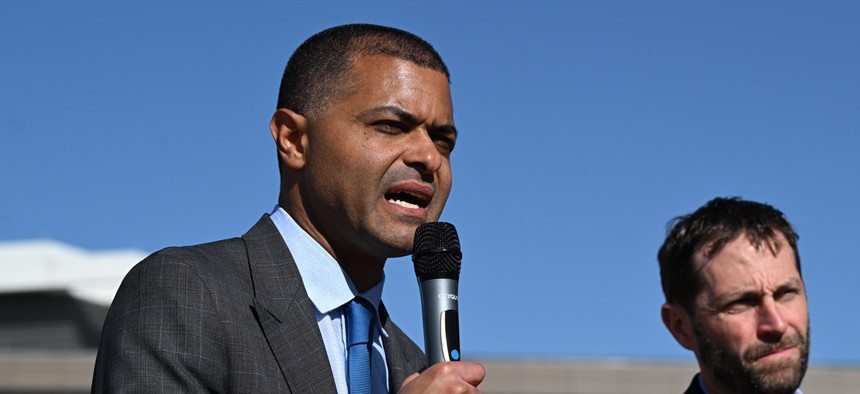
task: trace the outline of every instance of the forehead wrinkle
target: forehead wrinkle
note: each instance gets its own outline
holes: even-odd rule
[[[744,293],[749,292],[751,288],[757,287],[752,275],[746,274],[742,275],[729,285],[729,289],[724,291],[719,291],[715,286],[716,276],[713,272],[708,270],[715,262],[720,255],[723,260],[730,259],[729,262],[722,262],[727,268],[734,270],[739,266],[732,263],[737,263],[746,268],[753,267],[754,265],[747,255],[729,247],[733,243],[741,239],[740,237],[725,244],[719,252],[713,253],[709,251],[712,245],[706,245],[702,247],[696,255],[696,273],[702,280],[701,294],[707,295],[709,306],[718,301],[725,298],[730,294]],[[758,252],[760,251],[748,241],[744,247],[752,247]]]
[[[739,238],[730,242],[719,252],[708,257],[703,250],[697,253],[698,275],[704,280],[702,293],[707,295],[710,300],[709,304],[718,303],[723,300],[733,298],[738,295],[751,294],[758,296],[790,286],[803,286],[802,279],[796,276],[780,279],[781,273],[777,270],[765,269],[757,256],[764,254],[771,254],[774,259],[783,251],[773,254],[773,249],[762,244],[755,245],[753,240],[744,238],[742,248],[729,247],[743,238]],[[716,272],[707,269],[714,264],[718,256],[725,267],[721,271],[721,276],[729,275],[733,277],[733,281],[728,284],[724,281],[721,285],[723,289],[716,288]]]
[[[748,257],[748,251],[752,250],[754,254],[762,253],[764,249],[761,241],[757,241],[745,234],[741,234],[735,238],[723,243],[718,250],[715,247],[715,241],[710,241],[703,244],[695,254],[699,272],[704,271],[720,254],[728,254],[726,257],[736,260],[742,263],[746,266],[750,266],[752,262]],[[733,244],[745,241],[740,250],[729,247]],[[775,258],[778,253],[778,246],[776,253],[772,248],[768,248],[772,253]],[[779,244],[775,239],[773,242]]]
[[[708,304],[718,304],[722,301],[741,295],[750,294],[759,295],[763,293],[763,283],[758,283],[750,276],[745,276],[733,282],[724,289],[719,289],[715,286],[705,286],[702,292],[708,296]]]

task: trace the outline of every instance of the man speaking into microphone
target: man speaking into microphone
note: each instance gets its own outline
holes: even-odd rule
[[[284,72],[270,129],[276,148],[281,184],[277,206],[240,238],[159,251],[145,259],[128,274],[118,292],[105,323],[93,381],[93,392],[209,392],[376,393],[475,392],[484,375],[483,366],[468,362],[441,362],[427,367],[423,352],[393,323],[381,301],[386,259],[410,254],[417,226],[438,220],[453,184],[449,158],[457,141],[447,67],[431,45],[411,33],[387,27],[360,24],[335,27],[312,36],[293,53]]]

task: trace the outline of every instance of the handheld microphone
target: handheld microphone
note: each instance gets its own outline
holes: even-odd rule
[[[460,361],[460,351],[458,307],[458,282],[461,265],[461,253],[459,239],[455,228],[452,224],[443,222],[431,222],[420,225],[416,231],[413,243],[413,262],[420,290],[424,329],[425,349],[428,365],[446,361]]]

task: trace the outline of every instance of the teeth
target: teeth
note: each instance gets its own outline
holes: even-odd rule
[[[389,199],[388,201],[406,208],[415,209],[419,208],[419,206],[405,201],[394,199]]]

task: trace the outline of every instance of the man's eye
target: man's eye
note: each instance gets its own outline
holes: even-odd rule
[[[789,301],[795,298],[799,293],[799,291],[795,289],[789,289],[787,290],[781,291],[776,294],[775,294],[774,298],[778,301]]]
[[[450,152],[454,149],[455,142],[452,138],[438,136],[438,137],[433,138],[437,145],[438,145],[443,149]]]
[[[379,130],[388,133],[402,132],[407,128],[401,123],[396,121],[386,120],[381,121],[373,122],[373,126]]]
[[[744,312],[754,306],[754,301],[749,299],[741,299],[734,301],[730,302],[723,308],[725,312],[731,314]]]

